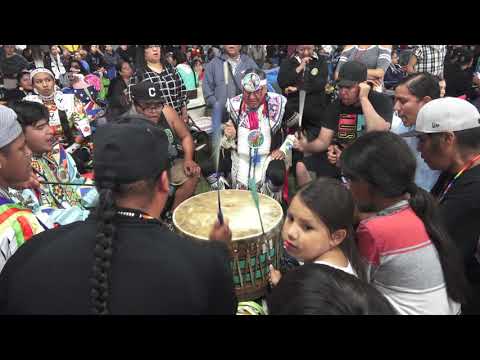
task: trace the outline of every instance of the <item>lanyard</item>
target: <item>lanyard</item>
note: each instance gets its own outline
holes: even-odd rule
[[[479,154],[473,158],[461,169],[445,187],[439,199],[439,203],[443,201],[447,192],[449,191],[453,184],[465,171],[469,170],[478,159],[480,159],[480,154]]]
[[[144,220],[157,220],[157,219],[147,214],[141,212],[137,210],[130,209],[127,209],[123,210],[119,210],[117,211],[117,215],[124,216],[122,217],[136,218]]]

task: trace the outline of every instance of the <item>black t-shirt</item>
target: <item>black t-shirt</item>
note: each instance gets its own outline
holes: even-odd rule
[[[362,108],[361,106],[347,106],[342,103],[340,99],[337,99],[328,106],[325,113],[325,118],[322,125],[325,127],[335,131],[337,140],[341,143],[351,143],[365,132],[366,126],[365,119]],[[371,90],[368,97],[374,109],[382,118],[390,123],[392,122],[393,112],[393,104],[389,97],[383,94]]]
[[[29,68],[29,64],[27,60],[23,56],[16,54],[8,58],[4,56],[0,61],[0,68],[5,78],[16,78],[17,73],[21,71]]]
[[[118,76],[112,80],[108,89],[107,99],[110,107],[114,107],[125,108],[129,105],[129,101],[126,92],[127,88],[127,84],[125,82],[122,77]]]
[[[445,96],[458,97],[464,95],[471,97],[472,93],[472,83],[473,73],[472,69],[463,70],[458,64],[445,64],[444,76],[446,83]]]
[[[297,87],[299,90],[303,88],[307,94],[305,101],[305,106],[312,105],[323,108],[326,106],[325,87],[327,83],[328,73],[328,66],[324,57],[320,56],[321,57],[313,57],[309,64],[306,67],[305,72],[296,73],[296,69],[300,64],[299,59],[295,57],[292,57],[282,62],[280,67],[277,81],[279,86],[283,90],[290,86]],[[294,103],[298,109],[299,95],[299,91],[285,95],[290,103]]]
[[[306,66],[305,73],[301,72],[297,74],[296,69],[300,63],[296,57],[292,57],[283,61],[280,67],[277,80],[279,87],[283,90],[290,86],[298,87],[299,90],[303,88],[306,92],[302,125],[305,129],[312,128],[320,129],[323,117],[323,113],[327,105],[327,100],[325,92],[328,76],[328,64],[323,56],[312,58],[311,62]],[[299,112],[299,91],[285,95],[287,99],[286,109],[286,113]]]
[[[453,240],[463,255],[467,276],[472,283],[480,283],[480,263],[475,259],[475,254],[480,235],[480,166],[476,166],[467,171],[456,180],[445,196],[439,206],[442,217],[447,230]],[[448,182],[452,179],[453,175],[444,173],[439,178],[436,184],[432,190],[432,194],[437,197],[441,196],[442,192]]]
[[[129,62],[132,66],[133,65],[135,64],[136,56],[136,50],[135,46],[130,46],[126,49],[128,50],[124,50],[119,47],[116,49],[116,53],[118,53],[122,60]]]
[[[87,56],[87,61],[89,64],[92,72],[96,71],[97,70],[101,67],[106,67],[107,65],[102,55],[98,53],[92,53]]]
[[[6,102],[7,100],[8,104],[12,104],[22,99],[28,95],[32,93],[33,92],[29,92],[27,93],[17,88],[15,89],[13,89],[7,90],[6,95]]]
[[[155,220],[144,220],[121,217],[115,221],[117,234],[113,242],[113,254],[110,268],[109,305],[111,314],[235,314],[237,305],[228,253],[225,245],[217,242],[195,242],[172,233]],[[9,260],[0,274],[0,314],[91,314],[91,282],[97,226],[95,220],[91,217],[84,222],[77,222],[38,234],[19,248]]]

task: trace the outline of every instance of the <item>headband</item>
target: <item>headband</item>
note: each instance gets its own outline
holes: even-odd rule
[[[54,79],[55,79],[55,77],[51,71],[45,68],[37,68],[33,70],[30,73],[32,80],[34,77],[34,76],[40,73],[45,73],[49,75]]]

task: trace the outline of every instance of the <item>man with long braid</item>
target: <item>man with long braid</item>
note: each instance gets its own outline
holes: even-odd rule
[[[94,168],[96,185],[100,196],[96,211],[86,221],[69,224],[44,233],[22,246],[9,261],[0,275],[0,314],[235,314],[237,305],[226,243],[231,240],[231,233],[226,221],[223,225],[215,224],[210,235],[212,241],[200,243],[179,236],[169,231],[159,220],[168,195],[169,183],[168,139],[163,131],[148,121],[137,118],[127,118],[99,127],[94,138]]]

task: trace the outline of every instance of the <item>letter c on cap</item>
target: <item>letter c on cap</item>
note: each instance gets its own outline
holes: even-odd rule
[[[156,95],[156,91],[154,87],[150,87],[148,90],[150,98],[151,97],[155,97]]]

